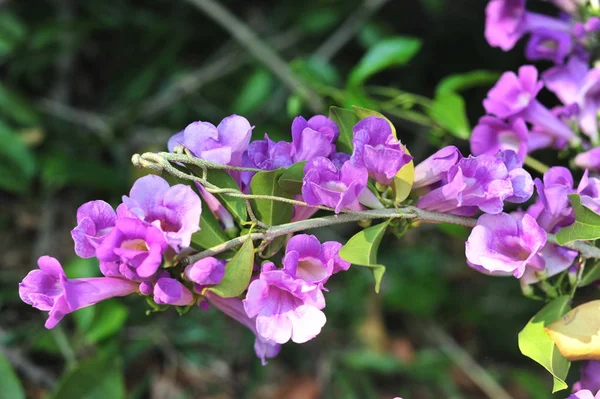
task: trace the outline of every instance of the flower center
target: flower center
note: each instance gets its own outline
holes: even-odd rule
[[[317,281],[321,280],[327,276],[327,271],[325,266],[319,259],[311,258],[306,258],[298,261],[297,273],[296,271],[297,276],[307,281]]]
[[[330,181],[326,183],[325,182],[324,187],[327,189],[332,191],[339,192],[341,193],[346,191],[348,187],[344,184],[340,182],[334,181]]]
[[[524,92],[522,93],[520,93],[517,98],[517,103],[524,107],[528,105],[531,99],[531,97],[530,93]]]
[[[520,145],[520,141],[518,137],[511,131],[501,132],[498,136],[498,138],[500,145],[503,150],[512,150],[518,152]]]
[[[141,251],[146,251],[150,250],[146,242],[142,239],[132,239],[134,240],[129,240],[123,241],[120,247],[124,249],[134,250]]]

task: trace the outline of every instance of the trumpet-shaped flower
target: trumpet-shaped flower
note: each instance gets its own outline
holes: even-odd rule
[[[471,151],[474,155],[480,155],[484,154],[495,155],[500,151],[510,150],[515,151],[523,163],[527,153],[528,129],[523,119],[517,118],[510,122],[490,116],[484,116],[479,121],[478,125],[474,128],[470,139]]]
[[[98,246],[115,225],[116,219],[116,214],[113,208],[107,203],[103,201],[98,200],[88,202],[80,206],[77,211],[77,221],[78,225],[70,232],[75,244],[75,253],[82,258],[89,258],[94,257]]]

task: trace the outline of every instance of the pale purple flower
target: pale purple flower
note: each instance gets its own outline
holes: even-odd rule
[[[238,232],[235,224],[234,219],[230,212],[226,209],[216,197],[205,189],[200,183],[196,182],[195,181],[195,185],[203,199],[205,203],[208,207],[213,215],[219,220],[222,226],[226,232]]]
[[[277,269],[273,263],[268,262],[263,265],[259,278],[250,283],[246,297],[243,303],[247,316],[251,318],[256,317],[256,329],[258,334],[265,339],[281,344],[291,341],[298,343],[304,343],[318,335],[326,322],[326,318],[322,310],[325,306],[325,301],[321,289],[316,285],[310,284],[301,279],[294,278],[285,270]]]
[[[523,164],[523,160],[512,150],[508,150],[504,151],[501,151],[496,154],[496,158],[503,161],[507,169],[513,190],[513,195],[506,198],[505,201],[516,203],[524,203],[532,196],[534,189],[534,182],[529,172],[522,168]]]
[[[551,147],[560,150],[566,149],[568,146],[568,141],[561,137],[556,136],[555,134],[540,126],[534,125],[529,133],[527,143],[528,153],[530,153],[543,148]],[[573,104],[566,106],[558,106],[554,107],[549,111],[564,123],[570,125],[572,121],[574,121],[579,113],[579,108],[577,104]]]
[[[492,89],[488,93],[487,98],[482,102],[487,112],[501,118],[521,118],[526,121],[543,128],[554,135],[574,142],[578,139],[571,130],[535,98],[544,85],[538,78],[538,71],[534,66],[526,65],[519,68],[518,75],[513,72],[504,72]]]
[[[567,31],[550,29],[545,28],[541,28],[532,32],[531,36],[527,44],[525,51],[525,55],[527,59],[532,61],[543,60],[548,60],[552,61],[556,64],[562,64],[567,56],[573,51],[574,44],[571,33]]]
[[[160,305],[167,304],[165,305],[186,306],[191,305],[195,300],[193,295],[189,289],[184,286],[181,282],[175,279],[166,277],[162,277],[157,280],[154,286],[154,296],[153,298],[156,303]]]
[[[428,186],[436,183],[446,177],[448,171],[463,158],[461,153],[457,147],[453,146],[448,146],[441,149],[417,165],[416,165],[415,170],[413,188],[418,188]]]
[[[116,214],[113,208],[107,203],[103,201],[98,200],[88,202],[80,206],[77,211],[77,226],[70,232],[75,244],[75,253],[82,258],[90,258],[95,256],[96,249],[107,234],[111,231],[115,224],[116,220]]]
[[[123,195],[123,203],[129,212],[135,215],[142,220],[155,226],[163,232],[169,245],[177,251],[190,246],[192,234],[199,230],[200,217],[202,209],[200,198],[188,185],[178,184],[170,187],[166,180],[156,175],[147,175],[137,180],[132,187],[129,197]]]
[[[490,116],[483,116],[473,130],[470,141],[471,152],[475,155],[480,155],[484,154],[495,155],[498,151],[511,150],[518,154],[519,158],[524,161],[527,154],[528,129],[522,118],[516,118],[510,122]]]
[[[292,124],[292,144],[294,149],[293,162],[308,161],[317,157],[327,157],[335,151],[335,145],[333,144],[339,134],[339,130],[336,124],[330,119],[322,115],[317,115],[307,120],[300,116],[295,118]]]
[[[325,284],[329,277],[333,274],[342,270],[346,270],[350,267],[350,263],[344,260],[339,257],[339,251],[342,245],[337,242],[326,242],[322,244],[319,241],[314,235],[300,234],[291,238],[287,244],[283,260],[284,270],[296,279],[301,279],[312,284]]]
[[[19,285],[19,295],[24,302],[40,310],[49,312],[49,317],[45,324],[46,328],[50,329],[56,326],[64,316],[79,309],[89,306],[110,298],[128,295],[138,290],[138,284],[124,279],[104,277],[68,279],[60,263],[54,258],[47,256],[41,256],[38,261],[39,268],[30,272]]]
[[[482,156],[463,158],[455,165],[451,167],[443,181],[441,186],[431,191],[420,198],[417,205],[421,208],[432,211],[467,216],[473,216],[479,209],[485,212],[495,214],[502,212],[504,201],[519,202],[526,201],[531,195],[533,191],[533,185],[527,184],[527,172],[510,164],[511,170],[507,167],[502,156],[480,155]]]
[[[482,270],[492,274],[497,272],[501,274],[510,273],[519,278],[523,275],[528,265],[543,268],[543,261],[538,252],[546,245],[547,234],[537,223],[535,219],[526,213],[520,219],[505,213],[500,213],[495,215],[487,214],[480,216],[466,243],[466,255],[469,265],[477,270]]]
[[[543,265],[543,269],[536,267],[528,267],[520,280],[527,284],[532,284],[537,283],[540,279],[540,275],[544,278],[549,278],[558,274],[568,269],[579,255],[577,251],[572,250],[548,242],[541,250],[538,254],[544,261],[539,263]]]
[[[253,167],[265,170],[272,170],[280,168],[285,168],[291,166],[294,162],[293,158],[295,151],[295,149],[292,143],[281,141],[276,143],[270,139],[265,132],[265,140],[257,140],[250,143],[247,152],[251,167]]]
[[[536,178],[535,183],[540,200],[544,206],[544,210],[548,212],[552,215],[560,218],[569,216],[572,212],[569,202],[568,195],[574,193],[574,181],[571,173],[567,168],[561,167],[551,167],[543,176],[543,180]]]
[[[579,381],[573,385],[573,390],[576,391],[584,389],[594,392],[600,391],[600,361],[587,361],[582,364],[580,369],[581,377]]]
[[[117,219],[115,227],[105,238],[101,245],[96,249],[97,256],[100,262],[113,262],[118,264],[120,273],[130,278],[138,277],[143,279],[151,276],[155,274],[162,262],[162,256],[167,248],[167,244],[161,230],[138,219],[132,218]]]
[[[351,160],[356,166],[366,168],[373,179],[382,184],[390,184],[397,173],[402,167],[410,162],[413,158],[406,152],[406,148],[396,139],[393,136],[390,124],[386,119],[373,116],[360,120],[353,128],[353,141],[354,149]]]
[[[580,154],[575,157],[575,164],[579,167],[583,169],[589,169],[600,173],[600,147],[597,147]]]
[[[600,399],[600,390],[594,397],[594,393],[589,390],[585,389],[574,393],[567,398],[565,399]]]
[[[600,108],[600,66],[590,70],[586,62],[577,57],[571,57],[565,65],[557,66],[545,72],[543,76],[544,81],[547,88],[556,94],[559,99],[566,105],[577,104],[579,111],[577,118],[581,130],[595,143],[598,141],[598,126],[597,113]]]
[[[346,162],[340,170],[328,159],[323,157],[319,157],[308,161],[305,167],[305,176],[303,179],[302,194],[305,201],[309,206],[324,205],[333,208],[337,214],[343,209],[347,209],[360,210],[359,197],[366,187],[368,178],[368,173],[366,169],[354,166],[350,161]]]
[[[247,315],[241,300],[237,298],[223,298],[209,291],[204,294],[205,296],[215,307],[251,330],[255,336],[254,350],[258,358],[260,359],[263,366],[267,364],[267,358],[273,358],[277,356],[281,349],[281,345],[271,340],[265,339],[257,332],[256,317],[251,318]]]
[[[184,271],[185,277],[196,284],[203,287],[203,286],[219,284],[225,275],[225,266],[227,262],[213,257],[207,257],[187,266]]]

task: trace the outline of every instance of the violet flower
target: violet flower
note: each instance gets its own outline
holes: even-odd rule
[[[165,305],[186,306],[191,305],[195,300],[193,295],[190,290],[185,287],[181,282],[175,279],[166,277],[162,277],[157,280],[154,286],[154,301],[160,305],[167,304]]]
[[[323,157],[319,157],[308,161],[305,167],[305,176],[303,179],[302,194],[305,201],[309,206],[324,205],[335,209],[335,213],[339,213],[343,209],[347,209],[360,210],[359,197],[366,187],[368,178],[368,173],[366,169],[357,167],[350,162],[346,162],[340,170],[328,159]]]
[[[227,262],[213,257],[207,257],[187,266],[184,271],[184,276],[190,281],[194,282],[196,285],[195,290],[200,293],[205,286],[206,286],[219,284],[225,275],[225,266]]]
[[[259,278],[250,283],[246,297],[243,301],[244,308],[248,317],[252,318],[256,317],[256,328],[258,335],[265,339],[281,344],[291,340],[297,343],[304,343],[318,335],[327,320],[322,310],[325,306],[325,301],[320,288],[303,280],[294,278],[285,270],[277,269],[273,263],[267,262],[263,265]]]
[[[137,180],[132,187],[129,197],[123,195],[123,202],[127,210],[142,220],[152,224],[163,232],[169,246],[178,251],[189,246],[192,234],[199,230],[200,217],[202,209],[200,198],[188,185],[178,184],[170,187],[166,180],[156,175],[147,175]]]
[[[227,233],[237,233],[237,228],[235,224],[234,219],[230,212],[226,209],[216,197],[205,189],[200,183],[194,182],[196,187],[205,203],[213,214],[220,222],[222,226]]]
[[[466,243],[466,255],[469,265],[477,270],[482,270],[492,274],[497,273],[510,273],[519,278],[523,275],[528,265],[536,267],[541,270],[544,266],[543,261],[538,252],[546,245],[547,234],[530,215],[526,214],[520,219],[505,213],[495,215],[485,214],[480,216]]]
[[[567,398],[565,399],[600,399],[600,390],[594,397],[594,393],[589,390],[585,389],[579,391],[572,394]]]
[[[316,115],[307,120],[300,116],[295,118],[292,124],[292,145],[294,149],[294,155],[293,162],[309,161],[318,157],[327,157],[335,151],[334,141],[337,139],[339,132],[337,125],[330,119],[322,115]]]
[[[107,203],[103,201],[98,200],[88,202],[80,206],[77,211],[77,226],[70,232],[75,244],[75,252],[79,257],[86,258],[90,258],[95,256],[96,249],[107,234],[111,231],[115,224],[116,218],[116,214],[113,208]]]
[[[570,32],[566,31],[542,28],[533,31],[525,49],[525,55],[527,59],[532,61],[545,60],[549,60],[557,64],[562,64],[567,56],[572,53],[574,45],[572,36]]]
[[[579,167],[583,169],[589,169],[600,173],[600,147],[597,147],[580,154],[575,157],[575,164]]]
[[[538,78],[538,71],[533,65],[520,66],[517,76],[514,72],[505,72],[488,93],[487,98],[482,102],[487,112],[501,118],[521,118],[528,122],[541,127],[558,137],[561,137],[569,141],[577,141],[575,134],[535,98],[544,85]]]
[[[475,155],[480,155],[484,154],[495,155],[498,151],[511,150],[517,153],[523,163],[527,154],[528,129],[523,119],[517,118],[509,122],[490,116],[483,116],[473,130],[470,140],[471,152]]]
[[[351,159],[350,155],[343,152],[333,152],[329,157],[329,158],[335,166],[340,170],[343,164]]]
[[[251,318],[247,315],[241,300],[237,298],[223,298],[209,291],[204,295],[216,308],[242,324],[252,331],[256,338],[255,337],[254,349],[257,356],[260,359],[263,366],[267,364],[267,358],[273,358],[277,356],[281,349],[281,345],[271,340],[265,339],[258,333],[256,323],[256,317]]]
[[[574,384],[573,390],[576,391],[584,389],[589,391],[596,392],[600,391],[600,361],[587,361],[582,364],[580,369],[581,377],[579,381]]]
[[[116,262],[119,266],[120,273],[130,278],[146,278],[155,274],[162,262],[162,256],[167,248],[167,244],[161,230],[138,219],[130,218],[117,219],[115,227],[105,238],[101,245],[97,249],[97,256],[100,262]]]
[[[128,295],[138,290],[138,284],[124,279],[104,277],[68,279],[60,263],[54,258],[47,256],[41,256],[38,261],[39,269],[31,271],[19,285],[19,295],[24,302],[40,310],[49,312],[49,317],[45,324],[46,328],[50,329],[56,326],[64,316],[79,309],[89,306],[110,298]]]
[[[418,188],[428,186],[439,182],[446,176],[447,172],[463,158],[458,148],[454,146],[448,146],[441,149],[417,165],[416,165],[415,170],[413,188]]]
[[[390,124],[386,119],[373,116],[360,120],[353,128],[353,141],[354,149],[351,160],[356,166],[366,168],[373,179],[382,184],[390,184],[395,176],[402,167],[410,162],[413,158],[406,152],[406,148],[396,139],[393,136]]]
[[[265,170],[272,170],[280,168],[285,168],[290,166],[294,163],[293,158],[295,151],[295,149],[291,143],[282,141],[276,143],[270,139],[265,132],[265,140],[256,140],[250,143],[247,153],[250,164],[253,167]]]

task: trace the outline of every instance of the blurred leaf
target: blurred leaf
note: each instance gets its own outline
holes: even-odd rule
[[[377,252],[383,236],[390,221],[390,220],[363,230],[351,237],[345,245],[340,250],[340,257],[353,264],[371,268],[375,281],[375,292],[379,292],[381,281],[386,269],[383,265],[377,264]]]
[[[431,14],[435,15],[439,15],[442,11],[443,10],[446,3],[446,0],[421,0],[421,4],[422,3],[424,8]]]
[[[581,203],[581,197],[577,194],[570,194],[569,199],[574,210],[575,214],[575,222],[571,225],[560,229],[556,235],[556,240],[560,245],[577,240],[594,240],[600,238],[600,215],[596,213]]]
[[[298,76],[311,85],[320,84],[330,86],[337,86],[341,80],[340,74],[330,62],[318,57],[314,56],[307,59],[296,59],[291,64],[292,69],[295,73]]]
[[[124,184],[123,180],[125,176],[121,173],[117,173],[115,169],[93,160],[83,157],[74,158],[63,152],[56,151],[49,154],[42,159],[41,176],[42,183],[47,187],[58,189],[68,186],[77,186],[81,188],[102,189],[100,190],[115,191],[119,190]]]
[[[262,68],[260,68],[252,73],[242,88],[233,105],[233,112],[240,114],[247,114],[256,111],[266,100],[270,98],[275,82],[273,77],[270,72]]]
[[[437,93],[428,114],[441,126],[446,129],[456,137],[462,139],[468,139],[471,133],[471,129],[469,123],[466,113],[466,108],[464,100],[460,95],[450,92]]]
[[[526,397],[533,399],[547,399],[548,395],[546,391],[547,389],[547,384],[545,379],[541,378],[538,374],[525,369],[511,370],[511,379],[522,388],[529,395]]]
[[[397,374],[403,371],[404,368],[402,362],[401,362],[390,354],[364,350],[358,351],[349,351],[344,354],[343,359],[344,364],[354,369],[362,371],[368,371],[386,374]]]
[[[85,337],[86,341],[92,343],[97,343],[114,335],[123,327],[127,319],[129,312],[127,307],[121,303],[115,300],[108,300],[100,303],[94,306],[96,314],[92,324],[86,332]]]
[[[466,241],[470,233],[470,229],[466,227],[447,223],[442,223],[436,225],[438,229],[449,235]]]
[[[541,365],[553,375],[554,381],[553,393],[559,390],[566,389],[568,386],[565,381],[570,366],[570,362],[562,356],[555,344],[545,330],[546,327],[560,318],[569,310],[570,297],[566,295],[557,298],[551,301],[532,318],[518,336],[518,342],[519,348],[522,354],[532,359]]]
[[[590,267],[586,267],[580,282],[578,286],[583,287],[591,284],[599,280],[600,280],[600,262],[595,261],[597,262]]]
[[[560,352],[566,359],[571,361],[584,360],[596,360],[600,359],[600,300],[595,300],[578,306],[559,319],[554,322],[547,327],[546,331],[558,348]]]
[[[216,194],[220,201],[234,217],[236,217],[238,221],[243,222],[247,221],[247,211],[245,203],[243,199],[225,195]],[[231,175],[226,170],[210,170],[208,173],[208,181],[213,184],[221,188],[229,188],[239,190],[240,188]]]
[[[18,193],[22,193],[26,191],[35,172],[35,160],[32,154],[23,141],[19,134],[10,129],[11,128],[0,121],[0,152],[0,189]]]
[[[300,96],[295,94],[294,95],[290,95],[287,100],[286,107],[287,115],[292,118],[297,116],[301,114],[302,106],[302,100]]]
[[[486,85],[494,83],[497,81],[500,75],[499,73],[485,70],[475,70],[469,72],[447,76],[438,83],[436,90],[437,95],[452,92],[457,92],[469,89],[473,87]]]
[[[384,39],[385,37],[390,35],[388,31],[380,24],[375,22],[366,22],[360,30],[357,36],[359,42],[361,46],[365,48],[369,48],[373,46]]]
[[[35,125],[39,124],[39,119],[37,113],[33,111],[34,107],[24,98],[21,95],[5,86],[0,83],[0,115],[5,115],[19,125]]]
[[[83,335],[91,326],[94,321],[94,319],[96,312],[96,306],[89,306],[84,308],[79,309],[72,314],[73,318],[74,318],[77,329],[80,335]]]
[[[300,28],[310,34],[320,34],[332,27],[339,21],[340,16],[337,9],[330,7],[308,7],[306,12],[299,17],[298,22]]]
[[[225,274],[220,283],[207,289],[224,298],[230,298],[239,296],[245,291],[249,284],[254,264],[254,246],[252,241],[249,237],[232,259],[225,265]]]
[[[125,388],[120,359],[101,353],[95,357],[81,362],[78,367],[64,375],[53,394],[48,399],[84,398],[89,399],[102,399],[106,398],[117,399],[125,398]]]
[[[99,261],[95,258],[87,258],[73,257],[65,264],[64,269],[67,276],[71,279],[78,278],[82,278],[95,277],[100,276]],[[75,217],[73,217],[73,225],[75,222]]]
[[[353,136],[353,128],[359,119],[354,111],[353,111],[333,106],[330,108],[329,117],[338,125],[340,132],[336,144],[338,150],[346,153],[351,154],[353,150],[352,142]]]
[[[21,382],[13,370],[11,365],[1,351],[0,353],[0,399],[25,399],[25,394]]]
[[[10,55],[14,50],[22,39],[25,37],[27,29],[21,20],[13,13],[8,10],[0,11],[0,57]]]
[[[304,175],[304,168],[306,164],[306,161],[296,163],[285,169],[278,180],[278,184],[282,189],[291,194],[300,194],[301,192]]]
[[[268,226],[277,225],[287,223],[291,220],[293,207],[292,204],[279,201],[259,199],[254,200],[256,217]],[[255,174],[250,183],[250,188],[253,195],[262,195],[282,197],[291,199],[294,196],[279,186],[278,182],[284,171],[282,168],[277,170],[261,172]]]
[[[421,41],[415,38],[399,36],[385,39],[376,44],[368,50],[359,63],[350,73],[349,84],[353,86],[358,86],[371,76],[383,70],[394,66],[403,65],[410,61],[418,52],[421,46]]]
[[[229,238],[223,230],[220,223],[212,213],[204,201],[202,201],[202,211],[200,223],[200,230],[192,235],[191,244],[196,249],[207,249],[227,241]]]

